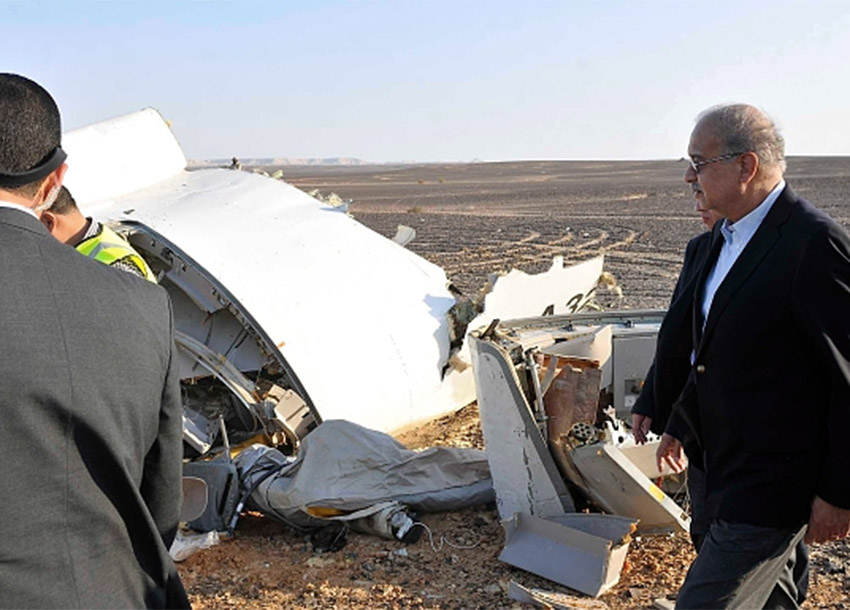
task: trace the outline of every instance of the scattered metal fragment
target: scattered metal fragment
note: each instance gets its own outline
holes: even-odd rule
[[[514,367],[495,343],[470,337],[481,424],[485,439],[485,448],[496,493],[497,506],[501,519],[510,519],[517,512],[541,517],[558,516],[575,510],[575,505],[551,455],[524,395]]]
[[[586,487],[595,503],[616,514],[639,516],[641,533],[668,533],[674,531],[688,532],[689,519],[684,510],[680,507],[660,488],[642,473],[632,461],[616,446],[606,443],[596,443],[577,448],[572,453],[572,460],[585,481]]]
[[[544,519],[522,513],[518,513],[504,523],[506,534],[505,546],[499,557],[500,560],[591,596],[599,596],[618,582],[636,523],[634,519],[610,515],[575,513]]]
[[[616,417],[614,406],[625,403],[637,370],[647,371],[653,354],[654,336],[660,324],[661,312],[634,312],[627,314],[577,314],[508,321],[471,333],[469,338],[481,420],[500,513],[510,535],[501,559],[566,585],[561,574],[551,566],[561,565],[578,549],[595,548],[607,569],[612,569],[600,587],[604,588],[619,572],[617,551],[612,546],[610,564],[603,545],[591,548],[557,522],[569,516],[574,502],[565,503],[565,479],[601,510],[623,516],[646,534],[688,529],[688,516],[628,456],[644,461],[654,446],[636,448],[631,434]],[[596,591],[583,580],[581,591]]]
[[[416,236],[416,232],[414,228],[402,224],[398,225],[396,233],[392,240],[403,247],[410,243]]]
[[[512,580],[509,584],[507,594],[510,599],[549,610],[608,610],[609,605],[599,600],[593,600],[559,593],[536,588],[527,588]]]

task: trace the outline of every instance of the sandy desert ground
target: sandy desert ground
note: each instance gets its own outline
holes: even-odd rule
[[[355,218],[384,235],[393,236],[399,223],[412,226],[418,235],[408,248],[443,267],[455,285],[467,294],[478,291],[489,273],[516,267],[533,273],[548,269],[553,255],[562,254],[567,262],[577,262],[603,252],[606,256],[606,269],[615,275],[624,291],[623,308],[666,308],[688,239],[703,229],[694,214],[692,194],[683,181],[684,163],[673,161],[622,162],[592,161],[560,162],[532,162],[457,164],[398,167],[393,166],[284,168],[286,180],[305,190],[317,189],[324,194],[331,192],[353,200],[351,210]],[[787,179],[799,195],[809,199],[844,225],[850,228],[850,158],[802,158],[790,158]]]
[[[353,199],[350,210],[355,218],[384,235],[393,236],[399,223],[415,228],[418,237],[407,247],[442,267],[459,290],[473,295],[482,287],[488,274],[516,267],[532,273],[548,268],[555,254],[572,263],[604,252],[607,270],[615,275],[624,297],[603,304],[623,308],[665,308],[688,240],[703,229],[693,212],[693,200],[682,179],[684,164],[671,161],[623,162],[540,162],[449,164],[414,166],[283,167],[286,180],[301,188]],[[434,533],[433,546],[425,535],[417,544],[407,546],[350,532],[346,546],[336,553],[315,553],[309,539],[257,514],[245,514],[232,540],[191,557],[179,567],[195,608],[519,608],[503,592],[509,580],[569,594],[568,590],[497,561],[504,538],[493,505],[456,512],[421,516]],[[607,608],[649,608],[653,599],[674,593],[693,554],[685,537],[643,538],[633,541],[620,584],[598,600]],[[787,179],[796,192],[824,209],[845,226],[850,228],[850,158],[790,158]],[[806,608],[844,608],[850,606],[850,545],[844,542],[814,547],[812,584]],[[411,448],[438,445],[483,447],[477,411],[473,406],[400,437]],[[591,602],[576,600],[576,607],[595,607]]]

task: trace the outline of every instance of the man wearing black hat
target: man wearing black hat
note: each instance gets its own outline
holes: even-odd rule
[[[51,96],[40,85],[15,74],[0,74],[0,312],[0,418],[0,489],[0,607],[75,608],[188,607],[188,601],[167,550],[176,532],[181,496],[181,404],[175,366],[170,302],[164,289],[126,273],[117,273],[54,240],[37,216],[52,205],[65,172],[59,112]]]

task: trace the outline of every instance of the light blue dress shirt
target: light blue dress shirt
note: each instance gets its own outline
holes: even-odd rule
[[[724,219],[720,228],[724,242],[715,265],[706,279],[702,302],[703,330],[708,317],[713,299],[718,289],[738,258],[757,230],[786,185],[782,178],[760,205],[733,224],[728,219]]]

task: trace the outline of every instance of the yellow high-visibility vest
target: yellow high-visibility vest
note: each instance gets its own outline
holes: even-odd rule
[[[84,240],[75,247],[77,251],[88,257],[110,266],[122,260],[129,260],[141,270],[148,281],[156,283],[156,278],[146,262],[132,247],[127,241],[105,225],[101,224],[100,229],[96,235]]]

